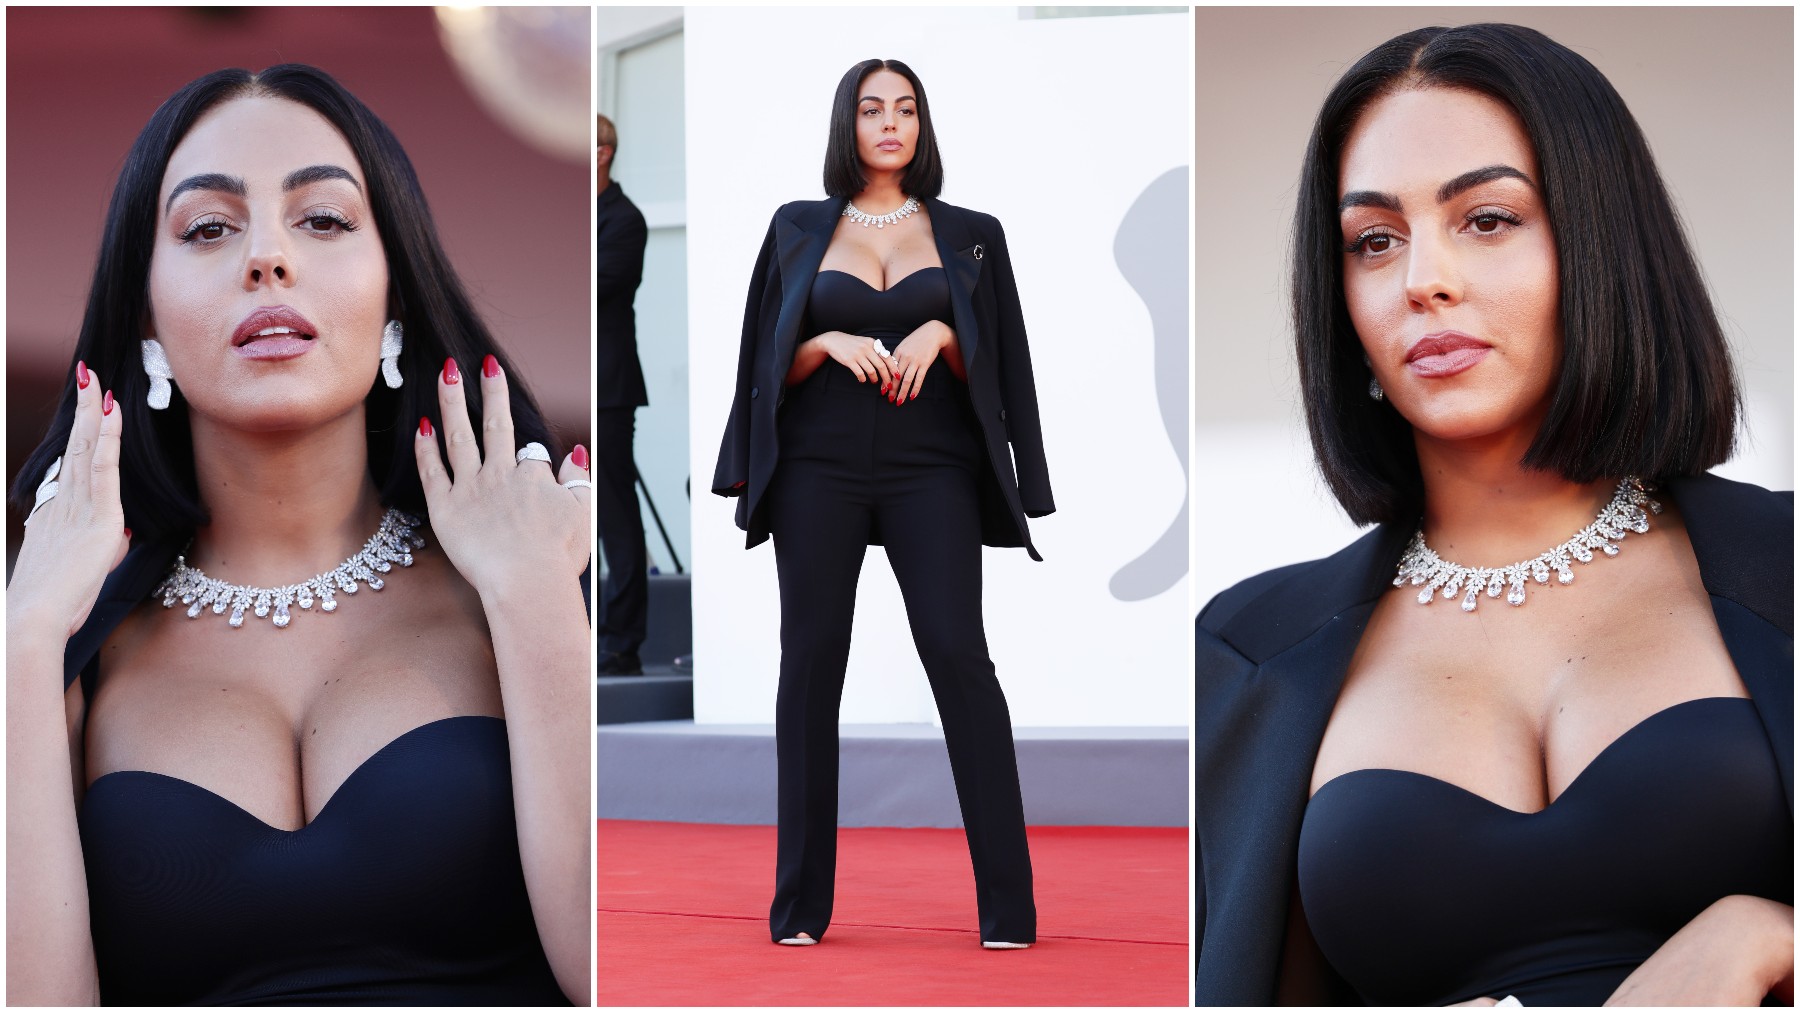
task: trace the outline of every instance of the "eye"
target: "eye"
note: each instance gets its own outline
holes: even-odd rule
[[[1521,220],[1516,216],[1502,209],[1490,208],[1481,208],[1471,213],[1466,219],[1466,224],[1471,231],[1483,235],[1496,235],[1521,224]]]
[[[357,226],[343,216],[329,210],[317,210],[306,213],[300,220],[299,225],[302,231],[320,235],[331,235],[356,231]]]
[[[216,242],[225,238],[235,230],[227,221],[217,217],[206,217],[190,225],[179,237],[180,241],[186,243],[198,242],[202,244]]]
[[[1386,229],[1378,227],[1365,230],[1354,237],[1344,246],[1344,253],[1368,257],[1376,256],[1391,251],[1399,241],[1399,237]]]

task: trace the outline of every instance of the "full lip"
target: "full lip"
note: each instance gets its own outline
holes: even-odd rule
[[[1407,349],[1405,362],[1414,375],[1431,378],[1451,376],[1469,369],[1481,361],[1492,348],[1489,343],[1462,332],[1447,330],[1424,335]]]
[[[257,307],[233,331],[232,350],[244,358],[259,360],[284,360],[298,357],[311,349],[318,330],[304,316],[286,305]]]
[[[885,138],[877,143],[876,147],[881,150],[888,151],[898,151],[904,149],[904,143],[898,139],[892,138]]]

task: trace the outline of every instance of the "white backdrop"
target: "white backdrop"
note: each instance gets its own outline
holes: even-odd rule
[[[1192,27],[1188,14],[1022,20],[1017,9],[687,9],[686,88],[694,575],[695,711],[699,723],[772,722],[778,670],[778,585],[770,544],[748,553],[732,518],[736,502],[707,494],[731,397],[746,287],[771,214],[782,202],[821,198],[821,168],[833,90],[848,67],[872,57],[901,59],[924,83],[946,168],[945,201],[996,215],[1006,227],[1030,339],[1057,513],[1031,523],[1043,564],[1018,549],[985,550],[986,632],[1015,723],[1022,726],[1143,726],[1188,724],[1192,623],[1185,576],[1159,595],[1129,603],[1113,598],[1108,582],[1168,530],[1183,504],[1185,475],[1159,415],[1149,313],[1114,262],[1114,239],[1125,212],[1152,181],[1190,162]],[[876,547],[865,558],[842,717],[849,723],[936,721],[935,709],[906,626],[902,601],[884,553]]]

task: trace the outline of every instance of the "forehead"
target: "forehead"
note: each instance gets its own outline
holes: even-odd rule
[[[200,173],[220,173],[242,178],[252,193],[273,180],[276,185],[291,171],[313,165],[332,164],[348,170],[367,191],[361,168],[345,137],[319,113],[300,103],[274,96],[249,96],[230,100],[213,107],[200,117],[171,154],[159,192],[159,202],[165,202],[171,189],[181,180]]]
[[[1398,193],[1419,189],[1432,189],[1470,170],[1495,165],[1510,165],[1536,180],[1538,175],[1534,150],[1517,115],[1506,105],[1484,94],[1467,90],[1436,87],[1398,91],[1381,97],[1364,110],[1352,128],[1339,158],[1339,197],[1355,189]]]
[[[873,97],[889,100],[902,96],[912,97],[913,93],[912,85],[905,77],[891,70],[879,69],[865,77],[858,90],[858,98]]]

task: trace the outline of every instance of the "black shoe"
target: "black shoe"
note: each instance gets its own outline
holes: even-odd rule
[[[622,676],[643,675],[643,670],[639,656],[632,652],[617,652],[601,651],[597,671],[599,676]]]

